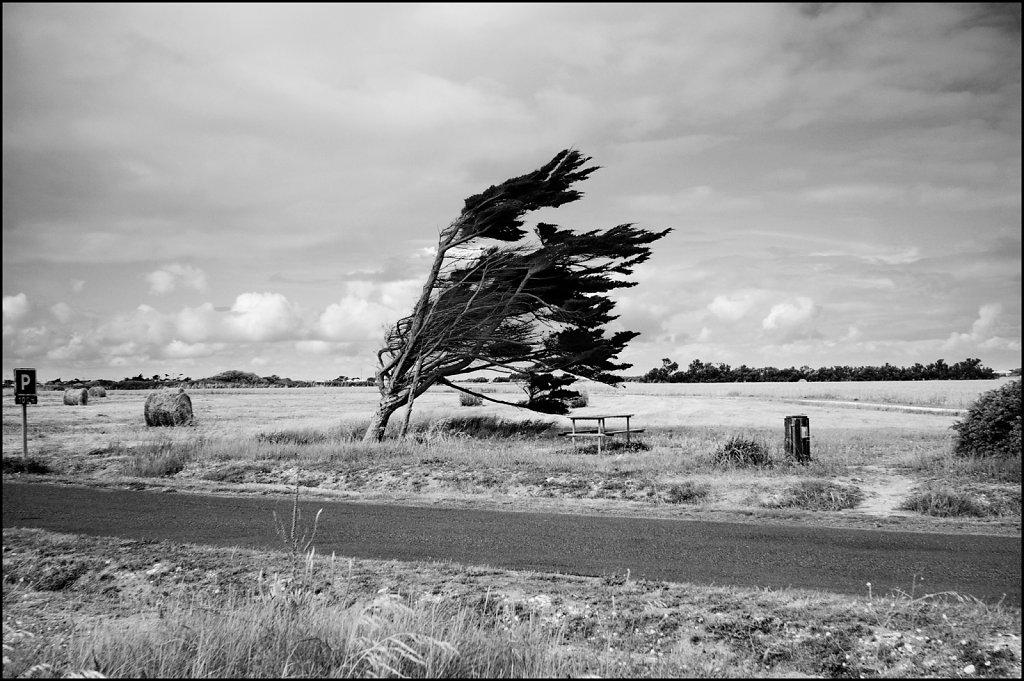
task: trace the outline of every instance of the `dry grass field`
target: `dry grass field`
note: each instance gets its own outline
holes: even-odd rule
[[[365,445],[359,439],[377,398],[373,388],[191,390],[196,423],[186,428],[147,428],[143,419],[144,392],[112,391],[84,406],[64,406],[61,392],[43,392],[29,411],[29,462],[21,459],[21,408],[3,396],[4,478],[223,494],[286,494],[298,483],[304,497],[423,505],[1012,535],[1020,535],[1020,462],[969,461],[952,456],[952,425],[977,396],[1003,381],[839,384],[628,384],[621,388],[587,385],[588,404],[573,414],[633,413],[632,426],[646,429],[631,448],[615,441],[602,452],[559,436],[570,422],[502,406],[463,407],[451,389],[433,389],[414,405],[412,438]],[[1020,610],[956,595],[934,596],[917,593],[910,574],[906,592],[849,597],[831,594],[649,583],[642,580],[539,575],[448,564],[414,564],[222,550],[153,542],[116,542],[4,528],[4,676],[57,675],[86,669],[120,676],[397,675],[430,676],[1020,676]],[[811,423],[811,464],[794,465],[783,452],[783,418],[804,413]],[[726,455],[737,442],[762,453],[768,464],[753,467]],[[514,385],[472,384],[474,389],[516,398]]]

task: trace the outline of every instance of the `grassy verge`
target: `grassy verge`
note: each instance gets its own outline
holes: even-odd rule
[[[961,517],[965,516],[982,518],[1005,516],[1021,516],[1021,489],[986,489],[974,484],[966,484],[954,488],[945,483],[928,483],[916,489],[900,508],[938,517]]]
[[[659,677],[781,676],[868,677],[1020,676],[1020,610],[952,594],[872,593],[868,584],[860,597],[800,591],[707,587],[632,579],[628,574],[598,578],[520,573],[443,563],[415,564],[261,552],[54,534],[36,530],[3,530],[4,677],[82,673],[139,677],[369,676],[474,677],[654,676]]]

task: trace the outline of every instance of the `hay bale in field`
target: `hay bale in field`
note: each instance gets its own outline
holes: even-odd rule
[[[190,397],[180,388],[178,392],[160,391],[152,393],[147,397],[144,407],[144,415],[147,426],[168,426],[191,425],[193,421],[193,412]]]
[[[89,392],[83,388],[76,389],[74,388],[64,390],[63,404],[73,406],[82,405],[87,405],[89,396]]]
[[[88,389],[88,393],[90,397],[106,397],[105,387],[101,386],[97,385],[98,386],[93,386]]]

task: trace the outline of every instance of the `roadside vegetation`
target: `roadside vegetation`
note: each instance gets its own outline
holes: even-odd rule
[[[395,676],[447,678],[518,677],[822,677],[829,678],[956,677],[1011,678],[1020,675],[1020,610],[954,593],[923,593],[914,575],[907,575],[907,589],[875,594],[868,583],[861,595],[847,596],[806,591],[694,586],[635,579],[628,574],[599,577],[558,576],[436,563],[410,564],[320,556],[315,551],[270,553],[156,542],[82,537],[21,529],[3,529],[4,677],[69,676],[156,678]]]

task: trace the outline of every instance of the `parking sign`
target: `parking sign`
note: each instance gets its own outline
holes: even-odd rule
[[[14,370],[15,380],[15,404],[38,404],[38,399],[36,392],[36,370],[33,368],[19,368]]]

